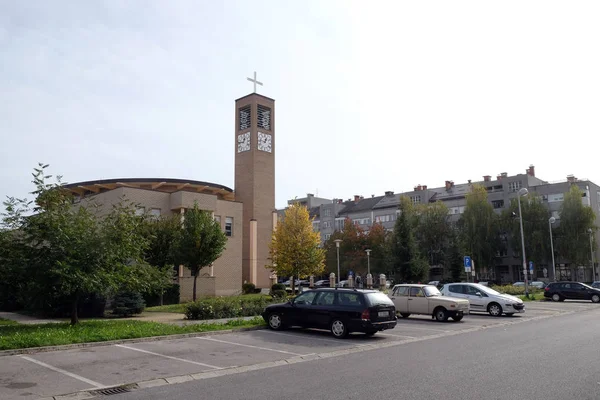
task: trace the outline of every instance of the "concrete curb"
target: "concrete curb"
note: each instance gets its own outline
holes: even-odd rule
[[[551,318],[560,315],[567,315],[582,312],[578,310],[539,316],[525,320],[512,320],[497,324],[469,328],[427,336],[382,343],[365,345],[348,349],[338,350],[326,353],[314,354],[303,356],[296,356],[281,360],[265,362],[253,365],[224,368],[220,370],[211,370],[193,374],[188,374],[164,378],[157,378],[151,380],[113,386],[116,387],[129,387],[131,391],[149,388],[182,383],[198,380],[208,379],[259,370],[305,362],[336,357],[356,353],[404,345],[443,337],[460,335],[489,329],[498,328]],[[51,397],[47,400],[78,400],[91,399],[95,397],[92,391],[86,390],[78,392]]]
[[[135,343],[158,341],[179,339],[202,336],[208,336],[218,334],[222,334],[246,331],[260,330],[268,328],[265,326],[259,326],[255,327],[248,327],[236,328],[203,332],[180,334],[147,337],[141,338],[124,339],[105,341],[80,343],[65,345],[50,346],[26,348],[21,349],[5,350],[0,350],[0,357],[6,356],[26,354],[31,354],[54,351],[66,350],[82,348],[106,346],[118,344]]]

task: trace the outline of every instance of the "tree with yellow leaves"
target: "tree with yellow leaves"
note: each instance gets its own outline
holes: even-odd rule
[[[312,220],[306,207],[297,202],[286,209],[283,220],[277,226],[272,236],[272,241],[270,245],[270,255],[271,265],[265,266],[275,271],[278,276],[292,277],[292,294],[294,291],[294,279],[299,278],[305,278],[311,275],[317,275],[323,272],[324,268],[325,250],[320,247],[320,234],[313,231]]]

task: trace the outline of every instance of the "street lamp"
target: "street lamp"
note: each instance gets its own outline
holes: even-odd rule
[[[525,291],[525,295],[528,296],[528,286],[527,269],[525,249],[524,238],[523,224],[521,206],[520,197],[528,195],[528,190],[525,188],[521,188],[518,192],[517,198],[518,202],[519,213],[520,229],[521,235],[522,255],[523,269],[524,277]]]
[[[554,224],[556,220],[555,217],[550,217],[549,220],[550,237],[551,251],[552,262],[553,278],[555,282],[557,281],[556,276],[555,263],[553,245],[552,228],[552,224]]]
[[[335,239],[334,241],[336,245],[337,255],[337,270],[338,276],[337,274],[338,280],[338,286],[337,284],[338,288],[340,284],[340,258],[339,254],[340,244],[342,241],[341,239]]]
[[[593,238],[592,233],[593,235],[593,231],[590,227],[588,230],[588,232],[590,235],[590,243],[591,259],[593,275],[593,277],[592,281],[595,281],[596,279],[595,266],[594,258],[593,243]]]
[[[368,265],[368,275],[370,275],[370,255],[371,249],[366,249],[365,251],[367,255]]]

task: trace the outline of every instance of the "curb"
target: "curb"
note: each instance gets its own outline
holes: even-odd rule
[[[181,334],[154,336],[140,338],[122,339],[106,341],[90,342],[63,345],[36,347],[8,350],[0,350],[0,357],[25,354],[31,354],[54,351],[66,350],[82,348],[106,346],[117,344],[136,343],[169,340],[203,336],[208,336],[218,334],[222,334],[238,332],[259,330],[266,329],[266,325],[265,326],[247,327],[201,332]]]

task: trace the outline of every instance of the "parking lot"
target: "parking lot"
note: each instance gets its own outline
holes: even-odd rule
[[[460,322],[438,323],[427,317],[399,318],[397,328],[368,337],[360,334],[353,334],[345,340],[334,339],[328,332],[322,331],[292,329],[280,332],[261,330],[201,336],[179,339],[97,346],[77,349],[8,356],[0,357],[0,399],[39,399],[82,391],[92,391],[124,384],[139,383],[140,388],[197,379],[204,379],[224,373],[235,373],[250,369],[276,367],[295,362],[302,362],[323,357],[330,357],[354,351],[367,351],[374,348],[397,346],[416,340],[433,340],[439,337],[477,331],[509,324],[535,323],[534,319],[553,317],[560,318],[560,314],[597,309],[597,305],[586,302],[567,302],[561,303],[531,302],[526,304],[526,313],[510,317],[492,317],[482,314],[470,314]],[[91,398],[93,394],[81,393],[79,398]]]

